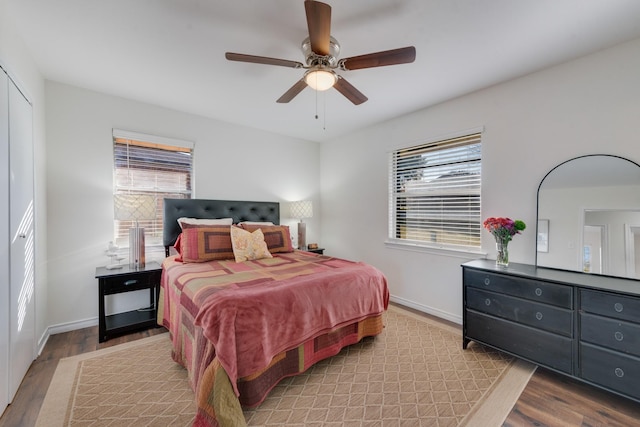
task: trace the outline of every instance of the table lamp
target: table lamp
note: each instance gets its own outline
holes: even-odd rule
[[[304,200],[302,201],[297,201],[292,203],[290,207],[291,216],[300,220],[298,224],[298,249],[306,250],[306,225],[302,220],[306,218],[311,218],[313,215],[313,211],[312,202],[309,200]]]
[[[143,268],[145,265],[145,243],[144,228],[139,227],[138,221],[143,220],[151,220],[155,219],[156,205],[154,196],[141,194],[133,194],[125,193],[114,195],[114,216],[116,220],[123,221],[135,221],[135,226],[129,229],[129,259],[130,267],[135,268]]]

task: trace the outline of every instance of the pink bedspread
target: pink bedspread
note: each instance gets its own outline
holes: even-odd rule
[[[165,326],[169,327],[175,341],[185,329],[193,331],[184,321],[185,309],[215,349],[215,355],[231,380],[236,395],[238,395],[237,380],[266,368],[277,354],[319,335],[370,316],[381,314],[388,306],[389,294],[385,277],[380,271],[370,265],[302,252],[274,254],[272,259],[236,263],[232,260],[211,262],[200,264],[182,264],[169,257],[163,264],[163,288],[165,292],[163,314]],[[184,353],[183,343],[176,341],[173,346]],[[198,382],[198,374],[194,373],[194,383]]]

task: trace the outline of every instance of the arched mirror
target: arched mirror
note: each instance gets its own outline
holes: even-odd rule
[[[640,165],[625,158],[609,155],[588,155],[569,160],[555,167],[543,179],[538,187],[537,237],[536,266],[623,277],[640,278]]]

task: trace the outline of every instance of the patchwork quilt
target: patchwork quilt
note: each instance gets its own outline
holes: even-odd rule
[[[198,412],[194,426],[245,425],[241,407],[257,406],[281,379],[304,371],[318,361],[336,354],[345,346],[382,332],[382,314],[388,306],[389,294],[385,277],[379,270],[367,264],[298,251],[276,254],[271,258],[236,263],[234,259],[199,263],[182,263],[169,256],[163,263],[163,269],[159,320],[171,333],[174,360],[187,368],[190,382],[196,394]]]

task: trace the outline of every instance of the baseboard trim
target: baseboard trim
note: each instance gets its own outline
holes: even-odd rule
[[[45,331],[38,342],[38,350],[37,354],[40,355],[50,336],[57,334],[90,327],[97,326],[98,324],[98,317],[93,317],[93,318],[58,324],[49,326]]]
[[[462,318],[461,316],[450,313],[431,307],[403,298],[396,296],[391,295],[390,300],[395,303],[435,316],[452,322],[457,324],[462,325]]]
[[[48,329],[44,331],[44,332],[40,338],[37,343],[37,349],[36,356],[40,356],[47,342],[50,335]]]

